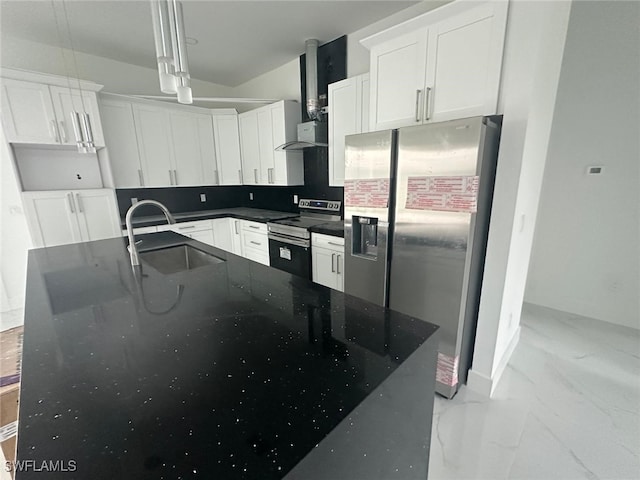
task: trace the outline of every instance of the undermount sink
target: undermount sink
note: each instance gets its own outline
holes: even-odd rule
[[[164,274],[168,274],[195,269],[224,262],[225,260],[212,255],[188,245],[179,245],[164,248],[140,252],[139,256],[142,261]]]

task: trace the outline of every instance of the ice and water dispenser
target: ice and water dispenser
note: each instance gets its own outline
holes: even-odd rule
[[[376,260],[378,255],[378,219],[374,217],[353,216],[352,227],[352,254],[372,260]]]

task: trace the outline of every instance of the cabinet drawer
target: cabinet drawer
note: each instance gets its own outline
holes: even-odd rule
[[[343,252],[344,252],[344,238],[321,234],[316,233],[312,233],[312,247],[321,247]]]
[[[268,231],[266,223],[255,222],[251,221],[241,220],[242,229],[249,232],[260,233],[267,235]]]
[[[157,225],[157,231],[161,232],[162,231],[172,230],[181,233],[186,234],[197,231],[212,230],[212,225],[211,220],[199,220],[201,221],[183,222],[169,225],[167,224]]]
[[[242,236],[243,238],[243,247],[246,249],[251,249],[258,250],[262,252],[268,256],[268,238],[266,234],[262,234],[248,231],[244,231]]]
[[[270,265],[269,261],[269,257],[268,250],[266,253],[259,249],[248,247],[244,247],[244,257],[248,259],[268,266]]]

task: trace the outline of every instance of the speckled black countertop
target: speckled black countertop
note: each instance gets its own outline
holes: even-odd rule
[[[181,222],[203,220],[228,217],[265,223],[271,221],[299,216],[299,214],[254,208],[237,207],[237,208],[220,209],[178,213],[172,214],[177,222]],[[152,226],[166,223],[164,215],[143,216],[134,216],[132,223],[134,227],[139,227]],[[126,228],[124,219],[121,219],[121,227]]]
[[[166,479],[305,478],[294,474],[312,453],[324,450],[333,456],[336,432],[344,429],[344,438],[357,441],[352,447],[339,449],[352,473],[351,449],[364,448],[355,433],[359,425],[375,446],[384,450],[385,442],[396,442],[406,471],[394,465],[395,478],[412,478],[406,453],[416,445],[416,457],[427,461],[434,379],[417,380],[400,371],[428,347],[428,361],[420,360],[431,376],[435,371],[435,325],[399,314],[170,232],[139,236],[147,249],[185,242],[227,261],[166,276],[143,263],[141,276],[133,273],[123,238],[32,250],[29,254],[17,460],[74,462],[75,471],[63,474],[29,471],[17,472],[17,480],[53,478],[102,479]],[[371,433],[370,427],[391,404],[394,393],[400,401],[411,395],[397,390],[393,383],[405,379],[424,388],[416,403],[425,411],[421,421],[395,407],[384,420],[405,439]],[[371,418],[358,408],[379,395],[384,407],[375,406]],[[404,438],[417,423],[419,440]],[[338,462],[321,460],[337,469]],[[372,463],[379,454],[363,459]]]
[[[309,228],[310,232],[323,234],[338,237],[344,237],[344,221],[333,221],[335,222],[330,222],[313,226]]]

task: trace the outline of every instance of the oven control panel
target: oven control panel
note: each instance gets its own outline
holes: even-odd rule
[[[325,200],[300,199],[299,204],[299,208],[318,210],[328,211],[332,211],[336,212],[340,210],[341,204],[342,202],[339,201]]]

